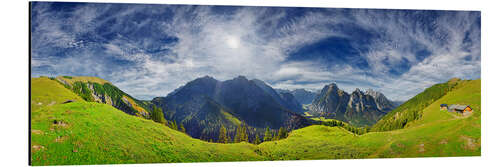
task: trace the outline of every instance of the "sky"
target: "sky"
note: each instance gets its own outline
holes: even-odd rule
[[[170,5],[41,2],[33,2],[31,6],[31,77],[46,76],[96,76],[107,80],[134,97],[145,100],[166,95],[175,89],[194,79],[208,75],[222,81],[242,75],[250,79],[260,79],[275,88],[318,90],[330,83],[336,83],[341,89],[351,92],[357,88],[362,90],[373,89],[382,93],[392,100],[407,100],[434,84],[444,82],[454,77],[465,79],[478,79],[481,75],[481,17],[478,11],[396,10],[367,9],[264,7]]]

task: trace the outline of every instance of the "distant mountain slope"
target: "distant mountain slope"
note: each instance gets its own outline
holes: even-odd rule
[[[404,128],[407,124],[422,117],[422,110],[440,98],[446,95],[448,92],[460,87],[464,81],[456,78],[454,78],[445,83],[437,84],[430,87],[426,89],[421,93],[412,98],[399,106],[395,109],[386,115],[380,120],[375,124],[373,125],[372,130],[375,131],[385,131]]]
[[[122,91],[108,81],[96,77],[78,76],[59,76],[54,79],[81,97],[86,101],[91,102],[96,102],[108,104],[131,115],[135,115],[143,117],[148,118],[150,117],[149,108],[145,103],[141,101],[136,99]]]
[[[348,93],[338,88],[337,85],[332,83],[333,84],[326,85],[316,97],[309,108],[311,110],[307,113],[317,117],[322,117],[335,119],[347,122],[353,125],[360,126],[372,125],[388,112],[397,106],[386,98],[382,93],[374,91],[370,89],[366,92],[363,92],[357,89],[351,94]]]
[[[382,111],[389,111],[397,107],[398,105],[398,103],[393,101],[391,101],[383,94],[372,89],[368,89],[365,94],[374,98],[377,109],[381,110]]]
[[[281,105],[290,110],[296,113],[301,114],[304,112],[301,105],[299,103],[293,95],[293,94],[286,92],[278,91],[274,89],[262,81],[257,79],[250,80],[258,86],[264,91],[273,97],[273,99]]]
[[[282,92],[278,94],[283,101],[285,107],[290,108],[293,112],[294,112],[298,114],[304,114],[304,109],[303,109],[301,104],[298,102],[292,93]]]
[[[317,93],[303,89],[296,89],[291,91],[289,90],[279,89],[276,91],[280,92],[284,92],[291,93],[300,104],[311,104],[314,99],[317,95]]]
[[[255,80],[249,80],[242,76],[222,82],[207,76],[205,77],[196,79],[188,83],[166,97],[158,97],[153,99],[152,103],[163,108],[164,114],[167,120],[173,120],[184,125],[188,134],[196,138],[208,138],[216,140],[218,136],[218,130],[221,125],[228,127],[228,131],[232,134],[240,122],[244,122],[250,127],[249,134],[252,141],[255,134],[262,136],[266,127],[273,129],[278,129],[282,127],[289,129],[295,129],[307,125],[307,120],[298,114],[294,113],[285,100],[270,87],[261,81]],[[212,114],[222,110],[227,114],[219,115],[213,115],[207,120],[203,117],[198,117],[195,115],[204,114]],[[205,107],[206,103],[214,105],[211,107]],[[236,121],[228,121],[227,116]]]

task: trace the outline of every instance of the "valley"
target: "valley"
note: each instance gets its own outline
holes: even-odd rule
[[[398,106],[378,93],[371,90],[364,92],[357,90],[351,94],[345,92],[333,85],[328,85],[311,101],[311,95],[300,100],[294,99],[294,93],[274,89],[262,82],[241,77],[226,81],[218,81],[209,77],[200,78],[189,83],[165,97],[156,98],[151,101],[138,100],[120,90],[107,81],[92,77],[42,77],[31,79],[31,159],[33,165],[140,163],[195,162],[320,159],[371,158],[456,156],[481,156],[481,80],[465,80],[453,79],[445,83],[432,86],[413,98]],[[217,143],[221,124],[228,129],[228,136],[234,139],[237,130],[243,121],[247,126],[248,140],[236,143]],[[440,104],[469,104],[475,112],[467,116],[440,110]],[[277,135],[279,129],[284,129],[288,132],[285,138],[264,141],[268,127]],[[151,118],[157,114],[155,107],[161,108],[161,113],[166,122],[159,123]],[[328,121],[342,121],[345,126],[333,126]],[[168,122],[176,122],[176,129],[164,124]],[[306,111],[300,106],[309,106],[313,111]],[[358,133],[355,128],[365,128],[363,133]],[[179,129],[180,125],[186,128],[184,132]],[[343,103],[331,103],[334,100]],[[259,138],[260,142],[255,142],[255,138]],[[304,104],[310,100],[312,104]]]

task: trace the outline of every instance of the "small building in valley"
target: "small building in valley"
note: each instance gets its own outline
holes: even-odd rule
[[[448,105],[446,104],[441,104],[440,106],[440,110],[448,110]]]
[[[453,104],[448,107],[448,111],[450,112],[454,112],[462,114],[469,114],[473,112],[472,108],[468,105],[463,105]]]

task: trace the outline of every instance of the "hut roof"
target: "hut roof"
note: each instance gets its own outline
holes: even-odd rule
[[[467,107],[467,105],[451,105],[447,108],[449,108],[449,110],[465,110]]]

